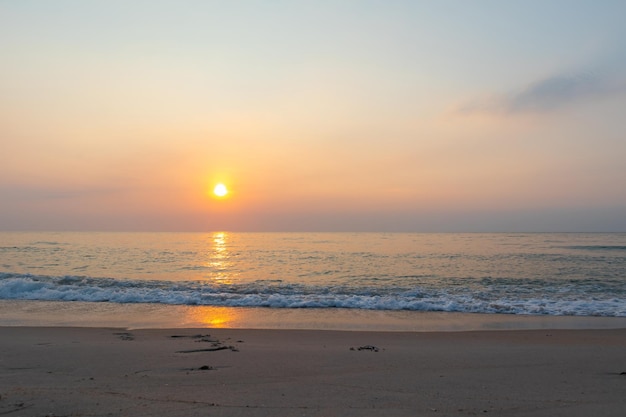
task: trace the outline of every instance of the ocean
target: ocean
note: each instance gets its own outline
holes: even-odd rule
[[[464,327],[462,317],[480,317],[481,326],[515,322],[515,317],[525,317],[524,323],[555,323],[558,317],[578,318],[596,323],[626,323],[626,233],[498,233],[494,234],[366,233],[173,233],[1,232],[0,237],[0,325],[116,325],[142,327],[219,326],[227,327],[364,328],[414,330],[422,321]],[[619,319],[606,322],[594,318]]]

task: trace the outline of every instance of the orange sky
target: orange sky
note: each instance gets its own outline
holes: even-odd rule
[[[505,5],[394,1],[387,3],[329,2],[298,3],[226,2],[47,2],[27,0],[0,4],[0,48],[5,59],[0,71],[0,230],[187,230],[548,231],[626,231],[624,110],[626,103],[626,30],[620,18],[626,10],[621,2],[608,2],[604,8],[558,1],[532,8],[525,2],[509,2]],[[228,184],[229,198],[213,199],[210,192],[217,182]]]

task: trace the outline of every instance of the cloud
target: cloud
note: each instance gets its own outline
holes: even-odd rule
[[[460,111],[464,113],[481,112],[494,112],[511,114],[528,113],[541,113],[553,111],[581,102],[600,99],[619,95],[626,94],[626,80],[608,73],[592,72],[582,72],[570,74],[565,73],[553,75],[533,82],[517,91],[493,96],[485,99],[476,99],[461,106]]]
[[[557,109],[575,102],[615,95],[626,92],[625,86],[607,77],[602,77],[592,73],[584,73],[573,75],[557,75],[535,82],[521,91],[506,98],[503,103],[507,112],[547,111]]]

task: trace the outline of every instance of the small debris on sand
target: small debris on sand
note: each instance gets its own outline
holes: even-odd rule
[[[358,351],[367,350],[375,352],[379,352],[379,348],[375,346],[371,345],[366,345],[359,347],[356,349],[353,347],[350,348],[351,351],[358,350]]]
[[[211,347],[208,348],[198,349],[180,350],[175,353],[187,353],[206,352],[210,352],[224,350],[230,350],[234,352],[238,352],[240,350],[236,347],[231,345],[225,345],[222,341],[215,339],[211,339],[209,334],[198,334],[194,335],[171,335],[170,338],[186,338],[195,339],[194,342],[200,342],[211,343]]]
[[[210,334],[203,335],[201,334],[197,334],[195,335],[171,335],[170,338],[192,338],[196,339],[203,338],[209,338],[210,336]]]
[[[210,334],[203,335],[201,334],[197,334],[195,335],[171,335],[170,338],[186,338],[195,339],[195,343],[196,342],[221,343],[217,340],[213,339],[210,338]]]
[[[199,349],[183,350],[175,352],[177,353],[187,353],[206,352],[210,352],[224,350],[230,350],[234,352],[238,352],[238,349],[233,346],[226,346],[220,345],[222,346],[216,346],[209,348]]]
[[[229,348],[225,346],[219,346],[215,347],[202,349],[182,350],[175,353],[186,353],[205,352],[210,352],[214,351],[225,350]]]

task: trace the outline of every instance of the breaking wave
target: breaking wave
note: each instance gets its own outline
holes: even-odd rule
[[[292,308],[335,308],[381,310],[395,310],[551,315],[626,317],[626,291],[621,280],[591,280],[571,282],[566,285],[553,285],[522,280],[484,278],[470,288],[460,280],[445,288],[397,286],[393,288],[369,286],[353,287],[337,285],[310,285],[287,283],[280,280],[264,280],[235,284],[225,284],[203,281],[165,281],[125,280],[76,276],[54,276],[7,273],[0,273],[0,299],[129,303],[156,303],[160,304],[247,307]]]

